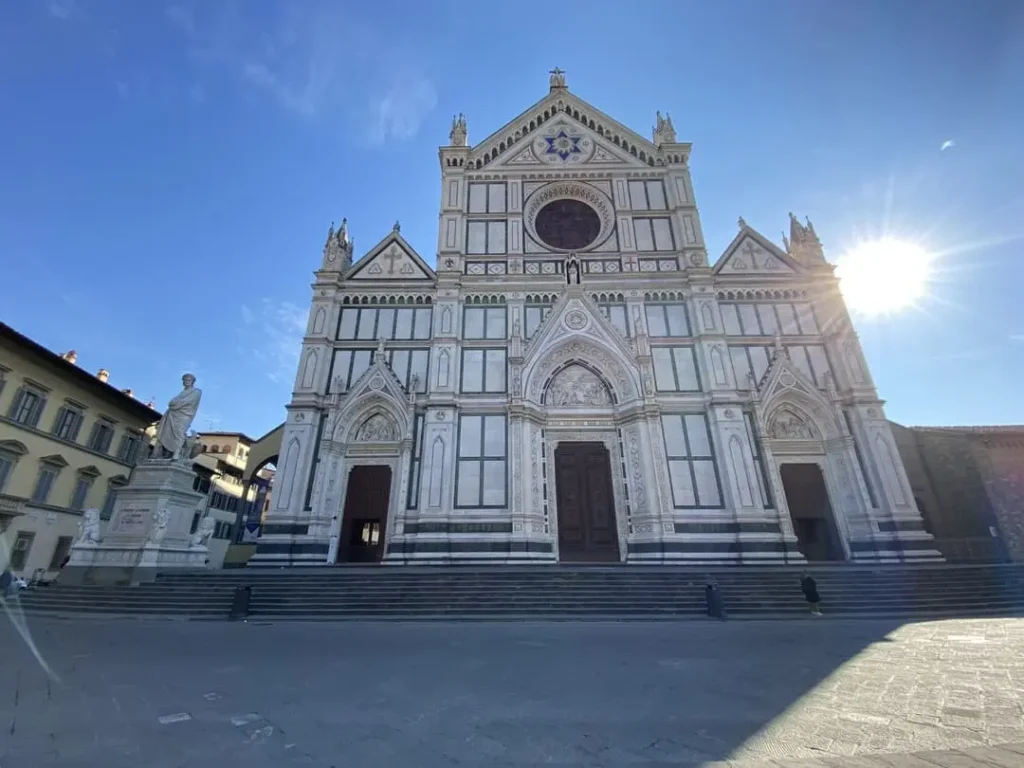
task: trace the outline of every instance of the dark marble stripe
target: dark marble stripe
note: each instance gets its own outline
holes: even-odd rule
[[[795,547],[787,549],[784,542],[778,541],[714,541],[710,542],[700,541],[672,541],[668,542],[639,542],[629,544],[629,553],[642,554],[662,553],[668,554],[705,553],[735,554],[750,553],[782,553],[787,552],[796,553]]]
[[[512,533],[512,522],[444,523],[440,522],[426,522],[422,523],[407,523],[404,528],[404,533],[411,535],[419,534],[480,533],[494,533],[505,534]]]
[[[292,556],[299,555],[321,555],[326,559],[329,546],[327,542],[261,542],[257,543],[257,549],[254,557],[258,558],[262,555],[274,555],[283,554]]]
[[[261,535],[306,535],[308,532],[308,524],[288,523],[267,523],[262,526]]]
[[[393,542],[389,544],[388,554],[449,553],[552,553],[552,547],[551,542],[522,541],[499,541],[483,540],[473,541],[460,540],[458,541],[415,541]]]
[[[774,522],[752,523],[727,522],[715,523],[675,523],[674,530],[676,534],[728,534],[751,533],[772,533],[777,534],[781,531],[779,524]]]
[[[927,540],[878,539],[880,540],[873,540],[850,541],[851,552],[892,552],[926,550],[936,550],[935,541]]]
[[[919,531],[924,530],[923,522],[919,520],[894,520],[890,521],[881,521],[879,524],[880,531],[890,533],[900,531]]]

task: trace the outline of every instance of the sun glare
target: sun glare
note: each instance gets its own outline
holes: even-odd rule
[[[882,238],[859,243],[839,259],[836,270],[841,290],[850,309],[868,315],[877,315],[894,313],[914,305],[924,296],[931,274],[931,256],[924,248],[912,242],[890,238]]]

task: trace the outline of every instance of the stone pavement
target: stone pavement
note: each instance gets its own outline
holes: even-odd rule
[[[544,764],[586,766],[807,766],[1024,767],[1024,620],[965,620],[911,624],[877,621],[842,621],[826,619],[780,622],[417,624],[235,624],[173,621],[29,619],[28,629],[39,655],[6,619],[0,630],[0,768],[63,766],[224,768],[231,766],[519,766]],[[55,678],[49,678],[39,660],[51,665]]]

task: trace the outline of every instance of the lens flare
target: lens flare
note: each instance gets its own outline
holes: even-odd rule
[[[859,243],[837,261],[836,273],[840,280],[840,288],[850,310],[867,315],[892,314],[915,305],[925,296],[932,273],[932,255],[919,245],[909,241],[887,237]]]

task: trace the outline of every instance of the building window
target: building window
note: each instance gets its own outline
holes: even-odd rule
[[[633,220],[635,240],[638,251],[674,251],[674,242],[669,217],[660,218],[637,218]]]
[[[610,323],[626,337],[631,336],[628,318],[628,312],[625,303],[612,302],[598,304],[599,311]]]
[[[506,213],[506,183],[469,183],[469,213]]]
[[[73,540],[72,536],[62,536],[58,538],[49,566],[49,570],[59,570],[63,565],[64,561],[69,555]]]
[[[752,415],[747,411],[744,416],[748,439],[756,469],[762,504],[765,509],[771,509],[773,505],[771,489],[766,466],[761,450],[761,444],[755,428]]]
[[[338,340],[358,340],[375,341],[381,338],[388,340],[429,340],[431,336],[432,310],[430,306],[414,307],[399,307],[345,307],[341,310],[338,331]]]
[[[826,376],[830,371],[828,360],[824,346],[818,345],[797,345],[786,347],[787,352],[795,367],[817,386],[823,389],[826,385]]]
[[[467,240],[466,253],[474,255],[481,254],[506,254],[507,221],[503,220],[499,221],[471,221],[467,223]]]
[[[462,393],[504,393],[506,389],[506,349],[466,349],[462,350],[461,380],[462,384],[461,389]]]
[[[84,418],[82,412],[75,408],[66,405],[60,408],[53,425],[52,434],[61,439],[71,442],[76,442],[80,428]]]
[[[117,493],[123,485],[112,483],[108,485],[108,489],[101,511],[101,519],[110,519],[115,506]]]
[[[10,570],[15,572],[24,570],[32,547],[35,536],[35,532],[21,531],[17,534],[10,557]]]
[[[539,303],[533,304],[527,303],[524,308],[525,318],[525,338],[530,340],[550,313],[552,308],[552,303]]]
[[[729,349],[738,389],[748,389],[751,374],[756,382],[760,382],[769,365],[771,358],[771,348],[766,346],[730,346]]]
[[[76,481],[69,505],[69,509],[77,511],[81,511],[85,508],[86,500],[93,481],[91,477],[79,476]]]
[[[18,457],[7,453],[0,453],[0,493],[2,493],[11,474],[17,462]]]
[[[685,303],[677,302],[678,303],[650,304],[645,305],[648,330],[648,335],[652,337],[687,337],[691,335],[690,326]]]
[[[31,497],[32,502],[38,504],[44,504],[46,503],[53,485],[59,474],[60,468],[50,464],[43,464],[40,468]]]
[[[346,392],[371,365],[374,349],[346,349],[344,350],[336,350],[333,364],[331,390],[333,392]]]
[[[422,461],[423,424],[425,418],[421,413],[415,417],[413,441],[413,451],[410,466],[410,476],[407,503],[407,508],[414,509],[418,507],[420,476],[420,470]]]
[[[637,211],[656,210],[663,210],[667,208],[663,184],[659,179],[652,181],[629,181],[630,200],[632,209]]]
[[[132,432],[128,432],[122,436],[118,450],[118,459],[123,462],[129,464],[133,464],[137,459],[141,443],[141,436]],[[204,451],[207,446],[203,446]]]
[[[668,466],[675,508],[722,508],[720,484],[706,414],[674,414],[661,416]]]
[[[658,346],[652,348],[652,355],[655,372],[655,380],[658,391],[669,392],[694,392],[702,390],[697,369],[695,351],[692,346],[682,346],[676,347]]]
[[[463,318],[463,339],[507,339],[507,310],[506,306],[486,307],[464,307]]]
[[[458,457],[456,475],[456,507],[465,508],[504,507],[506,503],[507,480],[506,463],[507,448],[506,443],[506,421],[504,415],[462,415],[459,422]]]
[[[416,392],[425,393],[427,389],[429,350],[423,349],[392,349],[387,352],[389,365],[401,383],[407,390],[411,387],[412,377],[417,376]]]
[[[100,453],[106,454],[109,451],[114,433],[114,429],[113,425],[110,421],[100,418],[94,425],[88,443],[89,448]]]
[[[17,391],[8,413],[9,418],[20,424],[30,427],[36,427],[46,404],[46,397],[41,392],[26,386]]]
[[[753,303],[722,303],[720,307],[722,312],[724,327],[727,335],[741,336],[812,335],[817,335],[819,331],[811,305],[807,303],[789,304]]]

